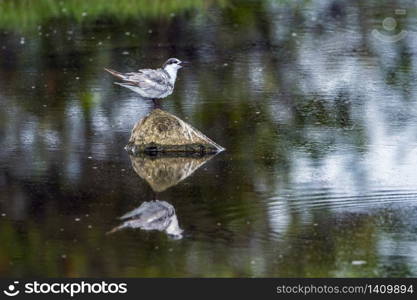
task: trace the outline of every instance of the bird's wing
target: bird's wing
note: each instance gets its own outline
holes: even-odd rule
[[[170,208],[174,208],[169,204],[164,201],[155,200],[157,201],[144,202],[137,208],[127,213],[119,218],[123,220],[133,218],[138,219],[140,218],[147,221],[159,218],[165,214],[170,213],[169,210]]]
[[[165,90],[167,85],[169,84],[167,75],[160,69],[156,70],[148,69],[142,69],[137,72],[128,73],[124,74],[126,78],[122,78],[125,84],[137,86],[145,90],[149,89],[158,90]]]
[[[131,218],[137,216],[141,214],[152,206],[151,205],[149,202],[143,202],[139,207],[127,213],[120,217],[122,220]]]
[[[167,75],[162,69],[152,70],[154,69],[141,69],[137,71],[142,74],[148,78],[148,79],[156,82],[160,84],[166,84],[167,80],[168,80]]]

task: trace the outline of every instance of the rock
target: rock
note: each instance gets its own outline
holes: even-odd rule
[[[146,180],[151,187],[156,192],[161,192],[177,184],[189,176],[208,161],[216,155],[204,155],[200,157],[190,156],[180,156],[177,152],[177,156],[166,157],[160,157],[156,156],[152,157],[143,154],[140,156],[130,156],[133,169],[142,179]]]
[[[130,139],[125,149],[132,154],[143,153],[163,153],[176,152],[199,153],[217,153],[225,150],[202,133],[177,117],[167,112],[160,109],[155,109],[148,115],[137,123],[133,129]]]

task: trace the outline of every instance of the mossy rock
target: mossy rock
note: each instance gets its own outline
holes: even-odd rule
[[[225,149],[214,142],[202,133],[187,123],[175,116],[167,112],[160,109],[155,109],[148,115],[138,122],[134,127],[129,141],[126,147],[127,151],[132,154],[145,153],[166,153],[175,152],[194,153],[211,154],[220,152]]]

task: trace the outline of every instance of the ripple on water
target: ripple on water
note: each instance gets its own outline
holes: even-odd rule
[[[269,206],[271,210],[279,211],[284,209],[293,212],[300,212],[313,210],[330,209],[338,211],[345,211],[368,212],[375,210],[390,208],[395,208],[396,206],[407,207],[417,205],[417,190],[400,189],[392,190],[377,190],[354,195],[343,193],[334,192],[329,189],[312,190],[297,192],[285,195],[274,196],[269,199]]]

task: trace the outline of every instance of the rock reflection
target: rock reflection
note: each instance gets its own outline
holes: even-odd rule
[[[191,156],[184,154],[176,153],[175,156],[150,156],[146,155],[136,156],[130,156],[130,157],[134,171],[143,179],[148,182],[148,183],[155,192],[161,192],[177,184],[195,172],[199,168],[216,155]]]
[[[173,238],[177,239],[181,239],[183,230],[179,226],[178,220],[173,206],[165,201],[155,200],[154,201],[144,202],[137,208],[120,217],[124,222],[107,233],[113,233],[126,228],[132,228],[134,229],[139,228],[143,230],[153,230],[164,231]]]

